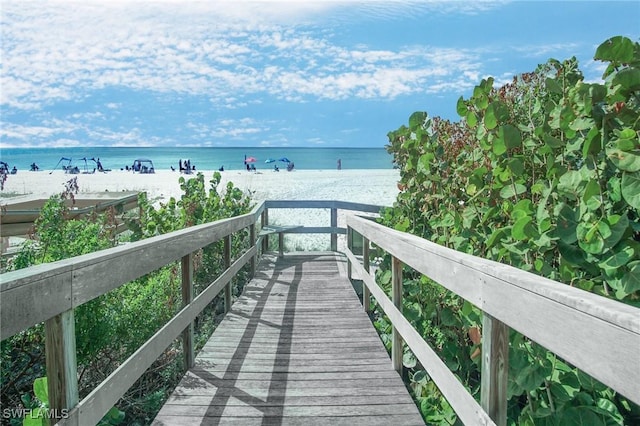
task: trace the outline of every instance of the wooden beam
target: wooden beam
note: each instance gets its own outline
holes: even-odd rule
[[[370,251],[369,240],[363,236],[363,266],[368,275],[370,272]],[[363,303],[363,308],[365,312],[370,313],[371,311],[371,295],[368,286],[363,284],[363,291],[362,295]]]
[[[347,252],[347,257],[352,261],[357,272],[363,276],[363,284],[369,287],[372,295],[413,353],[464,424],[471,424],[494,425],[493,421],[471,395],[438,355],[408,321],[371,276],[365,273],[363,266],[358,263],[357,259],[353,253]]]
[[[349,227],[347,229],[347,245],[348,249],[352,252],[353,248],[353,229]],[[347,279],[351,280],[352,274],[352,262],[348,260],[347,265]]]
[[[45,322],[45,345],[46,367],[49,401],[49,410],[56,415],[60,415],[78,405],[78,391],[75,332],[75,320],[73,310],[69,310],[50,319]]]
[[[402,267],[402,263],[397,257],[392,257],[392,302],[401,314],[402,312],[403,296]],[[392,325],[392,364],[394,369],[402,376],[403,362],[403,349],[404,343],[402,338],[396,327]]]
[[[181,262],[182,294],[182,306],[183,308],[189,305],[193,299],[193,269],[192,254],[187,255],[182,257]],[[192,321],[184,330],[182,333],[182,340],[185,370],[192,368],[195,364],[194,333],[194,324]]]
[[[245,266],[256,252],[255,247],[248,250],[232,264],[230,268],[224,272],[204,290],[194,298],[191,304],[183,309],[158,331],[88,395],[69,414],[69,419],[61,419],[60,426],[74,425],[95,425],[161,354],[202,311],[222,290],[227,283]]]
[[[224,266],[225,270],[228,270],[231,264],[231,235],[227,235],[224,239]],[[231,310],[232,300],[232,284],[231,279],[225,287],[224,294],[224,299],[225,313],[227,313]]]
[[[506,265],[453,250],[415,236],[397,231],[356,216],[347,216],[347,225],[368,238],[391,255],[401,258],[404,264],[427,276],[477,306],[483,311],[538,343],[636,403],[640,403],[640,369],[629,369],[628,365],[636,365],[640,346],[640,309]],[[575,333],[575,329],[588,329],[594,338],[586,339]]]
[[[484,312],[482,332],[482,363],[481,386],[481,405],[498,426],[507,426],[507,407],[508,397],[507,393],[509,360],[509,327],[505,324]]]
[[[337,228],[337,210],[334,206],[334,208],[331,208],[331,219],[330,226],[334,228]],[[331,250],[333,251],[337,251],[337,234],[332,232],[331,235]]]
[[[266,208],[262,211],[261,218],[261,227],[263,228],[269,225],[268,208]],[[265,235],[262,242],[262,252],[264,253],[268,251],[269,249],[269,239],[268,235]]]
[[[256,227],[255,223],[252,223],[249,228],[249,232],[250,246],[252,247],[257,244],[256,243]],[[257,260],[257,255],[253,257],[252,256],[250,263],[250,275],[253,279],[254,275],[255,277]]]

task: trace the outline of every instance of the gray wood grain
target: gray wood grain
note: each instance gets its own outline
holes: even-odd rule
[[[386,251],[402,260],[406,264],[474,304],[493,317],[525,335],[635,402],[640,404],[640,309],[612,300],[502,264],[455,251],[420,238],[384,227],[364,218],[349,216],[346,224]],[[588,337],[583,333],[588,329]]]
[[[190,369],[154,421],[153,425],[178,424],[251,424],[255,422],[267,424],[285,424],[292,419],[301,419],[306,424],[331,424],[349,418],[352,424],[375,424],[422,425],[423,421],[397,372],[393,370],[388,354],[360,304],[357,296],[338,263],[345,260],[336,254],[301,255],[289,254],[282,258],[267,255],[261,262],[255,277],[245,289],[197,357],[195,368]]]

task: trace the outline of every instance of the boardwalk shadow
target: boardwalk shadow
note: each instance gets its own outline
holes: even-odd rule
[[[256,300],[256,304],[250,317],[240,311],[231,313],[247,318],[248,322],[223,376],[219,377],[204,369],[193,370],[192,374],[216,387],[215,393],[207,409],[201,424],[216,425],[220,423],[220,417],[231,399],[234,398],[263,414],[263,424],[281,424],[283,414],[287,383],[287,373],[290,362],[293,326],[295,317],[295,309],[298,292],[298,286],[302,278],[303,263],[298,262],[293,265],[285,258],[277,261],[267,283],[262,290],[261,295],[255,292],[247,297]],[[272,371],[266,396],[266,400],[252,395],[238,385],[241,367],[245,362],[252,346],[259,325],[266,325],[279,328],[279,335],[272,366],[284,367],[276,374]],[[270,298],[285,298],[282,314],[282,325],[272,321],[266,321],[261,318]],[[281,280],[282,273],[294,265],[294,274],[287,273],[287,280]],[[282,291],[274,292],[276,285],[280,286],[284,285],[289,286],[285,295]]]

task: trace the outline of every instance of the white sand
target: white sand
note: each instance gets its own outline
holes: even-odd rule
[[[256,201],[271,199],[300,200],[336,200],[381,205],[392,205],[398,193],[396,184],[399,179],[398,170],[297,170],[292,172],[282,171],[278,172],[268,171],[253,173],[242,171],[223,171],[220,190],[224,190],[228,181],[232,181],[236,187],[251,193],[252,199]],[[167,201],[171,197],[180,198],[181,192],[178,181],[180,176],[179,172],[159,171],[154,174],[145,175],[124,171],[113,171],[106,173],[71,175],[66,174],[62,171],[46,172],[29,172],[25,171],[8,177],[2,194],[12,195],[31,194],[46,197],[61,192],[65,182],[76,176],[81,193],[133,191],[146,191],[150,199],[155,199],[159,202]],[[270,224],[285,225],[329,226],[329,210],[297,210],[273,210],[269,212]],[[329,248],[329,235],[287,235],[284,243],[288,250],[323,250]],[[344,216],[349,213],[340,211],[337,225],[345,227]],[[203,171],[206,182],[213,176],[213,171]],[[343,236],[339,241],[339,249],[345,245]],[[195,175],[183,175],[188,179]]]

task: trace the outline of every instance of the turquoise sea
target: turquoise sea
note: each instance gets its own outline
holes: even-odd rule
[[[189,160],[196,170],[216,170],[223,166],[225,170],[244,169],[244,156],[256,158],[255,165],[257,169],[272,169],[276,164],[281,168],[286,168],[286,163],[278,160],[286,158],[293,162],[296,169],[309,169],[313,170],[336,169],[339,159],[343,169],[393,169],[392,156],[383,148],[211,148],[169,147],[90,147],[84,148],[73,148],[0,148],[0,160],[7,163],[10,169],[15,166],[19,171],[29,170],[29,166],[35,162],[41,170],[61,169],[62,164],[67,165],[69,161],[60,159],[71,159],[71,164],[84,170],[85,165],[91,171],[95,166],[95,162],[89,159],[99,159],[105,169],[117,170],[133,164],[134,160],[143,158],[152,160],[156,170],[168,170],[172,166],[177,169],[179,160]],[[275,159],[275,163],[264,163],[269,159]]]

